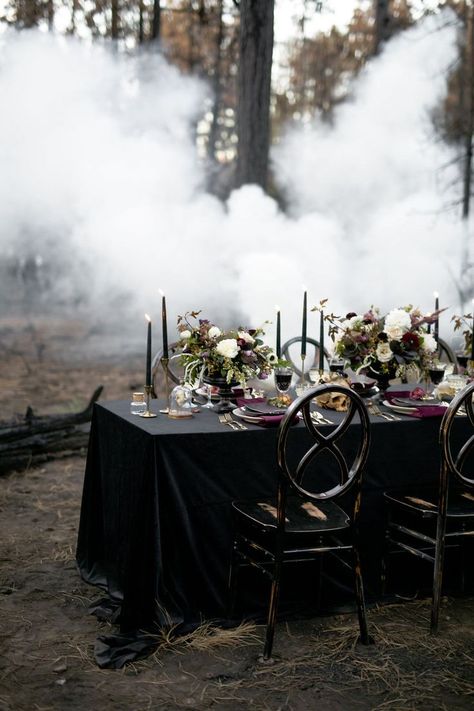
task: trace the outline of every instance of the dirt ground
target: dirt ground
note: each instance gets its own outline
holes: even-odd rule
[[[250,624],[234,630],[217,630],[205,626],[185,638],[173,639],[164,635],[155,654],[120,671],[99,670],[94,661],[93,650],[96,636],[109,628],[88,614],[88,607],[101,593],[80,581],[74,559],[85,459],[85,452],[0,477],[0,711],[61,711],[87,708],[140,711],[147,709],[217,709],[225,711],[250,708],[265,711],[350,710],[471,709],[474,702],[474,598],[443,599],[441,634],[435,638],[428,634],[429,602],[424,600],[370,609],[369,622],[377,645],[361,649],[356,643],[356,620],[353,614],[278,624],[275,645],[278,661],[269,668],[257,663],[264,628]],[[32,406],[38,414],[81,410],[98,384],[105,385],[103,399],[126,398],[142,381],[142,354],[120,348],[103,353],[97,347],[97,330],[80,321],[0,319],[0,385],[3,420]]]

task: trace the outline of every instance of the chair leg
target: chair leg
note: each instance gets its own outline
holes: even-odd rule
[[[274,569],[269,606],[266,631],[263,654],[263,661],[267,661],[271,659],[277,610],[280,586],[281,568],[282,567],[281,563],[276,563]]]
[[[442,533],[438,531],[435,558],[433,580],[433,591],[431,613],[431,619],[430,632],[435,633],[438,631],[439,615],[442,587],[442,583],[444,560],[445,547],[444,530]]]
[[[228,602],[227,617],[232,618],[234,613],[237,593],[237,578],[240,567],[237,554],[236,556],[237,542],[238,541],[234,540],[228,582]]]
[[[354,571],[355,592],[358,615],[360,631],[360,642],[365,645],[373,644],[374,640],[369,634],[367,625],[364,592],[361,571],[360,559],[358,550],[354,545],[353,549]]]

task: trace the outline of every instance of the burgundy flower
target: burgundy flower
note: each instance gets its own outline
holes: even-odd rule
[[[377,318],[373,312],[374,311],[369,310],[368,312],[363,315],[363,322],[366,324],[375,323],[377,320]]]
[[[346,319],[348,320],[353,317],[358,315],[354,312],[348,312],[350,313],[346,314]]]
[[[417,350],[420,345],[420,341],[419,336],[415,333],[410,332],[406,332],[402,337],[401,341],[408,349],[413,350]]]

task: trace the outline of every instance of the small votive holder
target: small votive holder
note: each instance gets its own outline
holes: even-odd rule
[[[130,406],[130,413],[133,415],[141,415],[145,413],[147,408],[146,407],[145,392],[135,392],[132,394],[132,398]]]

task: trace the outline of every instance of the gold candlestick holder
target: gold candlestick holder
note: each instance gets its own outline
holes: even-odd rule
[[[166,407],[158,411],[162,414],[169,414],[169,408],[168,406],[170,397],[169,378],[169,373],[168,369],[169,357],[162,357],[160,360],[164,373],[165,377],[165,387],[166,403],[167,403]]]
[[[150,409],[150,401],[152,389],[152,385],[146,385],[144,386],[146,398],[146,410],[144,413],[140,414],[141,417],[148,418],[153,418],[157,416],[157,415],[151,412]]]

